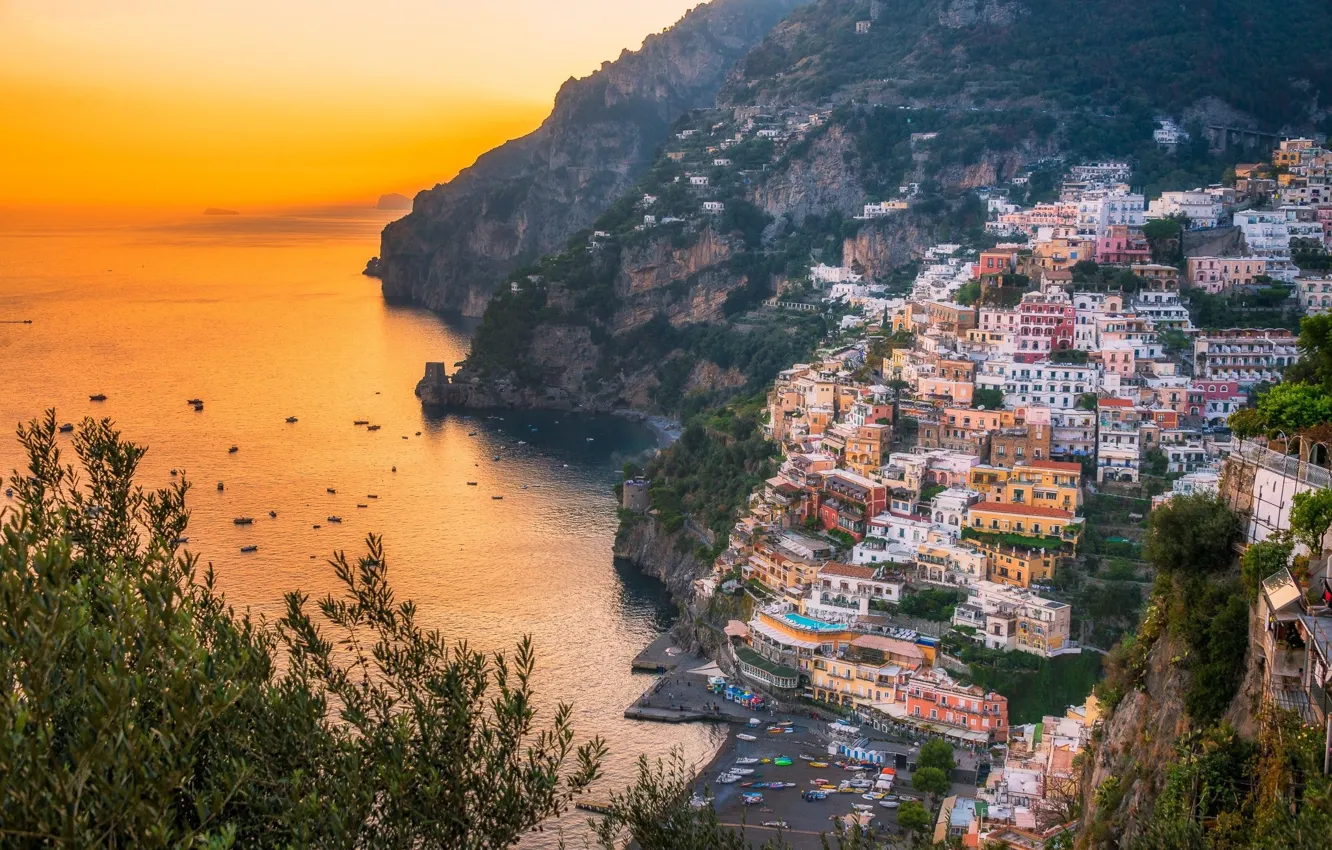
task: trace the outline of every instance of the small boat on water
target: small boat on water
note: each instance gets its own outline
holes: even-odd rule
[[[500,459],[500,455],[494,455],[491,460],[498,462]]]
[[[224,489],[224,483],[220,481],[219,481],[217,485],[217,490],[219,491],[223,491]]]
[[[521,440],[517,442],[517,445],[526,445],[526,442]]]
[[[740,740],[752,742],[757,740],[756,736],[751,735],[746,733],[739,733],[736,737]]]
[[[478,432],[472,431],[467,434],[467,436],[472,437],[476,436]]]
[[[367,494],[367,498],[370,499],[377,499],[379,498],[377,494]]]
[[[359,509],[369,508],[367,504],[359,503],[355,506]]]
[[[189,542],[190,537],[180,537],[175,539],[174,544],[178,546],[183,545]]]
[[[586,438],[587,443],[588,442],[593,442],[594,440],[594,438],[593,437],[590,437]]]
[[[269,514],[270,518],[276,518],[277,516],[277,512],[273,510],[270,510]]]
[[[354,426],[360,426],[369,425],[369,420],[354,420]]]
[[[334,488],[326,488],[326,492],[329,494],[336,494],[337,490]]]
[[[172,468],[169,472],[170,476],[174,477],[178,475],[178,470]]]
[[[391,472],[396,473],[397,469],[395,465],[391,468]]]
[[[415,436],[421,436],[422,432],[418,431],[416,433],[415,431]]]
[[[338,516],[327,516],[327,521],[331,523],[342,523],[342,518]]]
[[[298,422],[298,418],[294,416],[288,416],[285,421],[290,424],[290,423],[294,423]]]
[[[89,397],[91,402],[105,402],[108,397],[104,394],[99,393],[99,394],[92,395]]]
[[[238,446],[233,445],[228,449],[228,453],[233,454],[238,452],[239,450]]]
[[[734,767],[729,771],[733,774],[744,776],[748,776],[754,774],[754,768]]]
[[[492,500],[502,500],[504,497],[501,495],[493,495],[495,496],[491,496]]]
[[[526,490],[528,489],[528,485],[526,484],[521,485],[521,487],[522,490]]]
[[[187,405],[194,406],[201,405],[204,403],[202,399],[196,398],[192,398],[187,401]]]
[[[193,406],[196,412],[202,412],[204,408],[204,405],[201,401]]]
[[[798,757],[802,760],[807,762],[811,762],[815,760],[815,757],[807,754],[800,754]]]
[[[320,529],[323,527],[319,524],[315,524],[311,527],[316,530]]]
[[[253,518],[247,517],[238,517],[233,520],[234,524],[239,525],[248,525],[253,523]]]
[[[474,481],[468,481],[466,486],[477,486],[478,482]]]
[[[382,426],[378,425],[371,425],[367,426],[367,431],[376,431],[380,430]]]
[[[60,433],[71,433],[74,429],[74,425],[71,423],[64,423],[59,428]]]
[[[748,765],[757,764],[761,761],[756,758],[747,757],[737,758],[735,763],[738,765]]]
[[[249,545],[247,546],[241,547],[240,551],[243,553],[250,553],[258,551],[258,545]]]

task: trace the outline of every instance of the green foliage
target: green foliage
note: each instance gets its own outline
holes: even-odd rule
[[[936,796],[946,795],[951,787],[951,782],[945,772],[937,767],[923,767],[918,767],[911,779],[913,789]]]
[[[1091,411],[1096,411],[1098,408],[1098,397],[1096,393],[1086,393],[1079,397],[1076,406],[1080,409]]]
[[[1273,387],[1259,399],[1257,409],[1269,431],[1281,431],[1291,436],[1317,425],[1332,421],[1332,398],[1321,387],[1308,384],[1284,382]]]
[[[901,804],[898,810],[897,820],[900,827],[910,833],[919,833],[929,828],[933,824],[929,813],[921,803],[914,801],[908,801]]]
[[[1153,446],[1144,453],[1144,458],[1145,463],[1143,470],[1150,475],[1159,476],[1165,476],[1168,470],[1169,461],[1164,452],[1157,446]]]
[[[1084,365],[1087,364],[1089,357],[1088,352],[1076,349],[1054,350],[1048,355],[1051,362],[1057,364]]]
[[[943,739],[932,739],[922,745],[916,761],[918,768],[936,768],[949,775],[956,766],[953,746]]]
[[[535,655],[527,640],[512,654],[484,655],[417,626],[414,605],[394,601],[382,547],[374,536],[355,565],[339,553],[332,562],[344,593],[322,600],[311,617],[304,594],[287,594],[287,612],[274,629],[233,612],[216,590],[211,570],[200,575],[196,558],[177,548],[188,521],[185,483],[148,493],[134,485],[145,450],[122,440],[109,422],[84,421],[72,441],[84,478],[62,459],[53,413],[18,432],[30,467],[12,478],[16,509],[5,514],[0,543],[0,676],[6,697],[0,704],[0,765],[0,830],[6,846],[352,847],[507,848],[546,818],[561,811],[598,776],[604,748],[598,739],[574,749],[570,707],[560,706],[545,729],[534,724],[531,683]]]
[[[1231,548],[1239,533],[1238,521],[1223,501],[1213,495],[1193,494],[1177,496],[1150,514],[1145,554],[1158,570],[1164,573],[1188,576],[1202,576],[1220,573],[1229,568],[1233,558]]]
[[[1296,493],[1293,498],[1290,514],[1290,532],[1297,540],[1307,546],[1315,560],[1321,556],[1323,549],[1323,539],[1332,523],[1332,490],[1320,489],[1311,491]]]
[[[1192,350],[1192,342],[1188,335],[1179,329],[1167,329],[1158,333],[1158,340],[1169,355],[1177,356]]]
[[[978,388],[973,391],[972,408],[982,408],[989,410],[1002,410],[1004,406],[1004,394],[1002,390],[993,388]]]
[[[1261,582],[1289,565],[1293,547],[1291,543],[1286,541],[1269,540],[1249,545],[1241,559],[1241,580],[1250,601],[1256,601],[1260,592]]]
[[[965,600],[965,595],[957,591],[935,588],[926,589],[904,595],[898,607],[900,612],[907,615],[938,622],[947,622],[951,620],[955,606]]]
[[[1017,724],[1038,722],[1046,715],[1062,715],[1067,706],[1083,704],[1102,676],[1102,661],[1099,655],[1087,652],[1046,659],[1024,652],[1003,652],[987,649],[968,643],[955,653],[969,665],[971,683],[999,693],[1008,698],[1010,723]]]
[[[746,504],[752,490],[774,473],[773,459],[778,448],[765,437],[755,417],[763,400],[758,398],[722,409],[710,417],[698,416],[685,429],[679,441],[662,451],[647,464],[646,474],[652,481],[651,495],[661,521],[679,527],[686,515],[691,516],[701,525],[712,529],[723,541],[739,509]]]
[[[1270,296],[1239,291],[1228,294],[1212,294],[1200,289],[1188,290],[1186,298],[1191,319],[1196,326],[1205,329],[1220,329],[1238,327],[1264,327],[1298,329],[1298,314],[1277,305],[1282,303],[1284,295],[1274,303]]]
[[[1185,696],[1185,708],[1196,724],[1207,724],[1219,720],[1234,699],[1241,682],[1248,643],[1248,599],[1237,582],[1227,582],[1219,585],[1192,578],[1178,584],[1170,614],[1170,631],[1173,636],[1184,640],[1189,649],[1185,664],[1192,674]]]
[[[531,365],[528,355],[534,328],[546,303],[547,287],[525,281],[518,293],[502,290],[491,300],[473,337],[468,362],[478,368],[483,376],[490,377],[513,373],[521,383],[534,384],[541,376]]]

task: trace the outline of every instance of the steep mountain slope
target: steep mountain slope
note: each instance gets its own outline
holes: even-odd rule
[[[810,328],[777,334],[784,317],[761,305],[775,294],[798,298],[812,264],[847,262],[880,281],[938,240],[984,244],[984,208],[970,189],[1005,184],[1022,170],[1104,155],[1138,159],[1137,186],[1174,188],[1216,178],[1224,167],[1200,133],[1176,154],[1161,153],[1151,139],[1156,114],[1228,124],[1309,130],[1326,120],[1324,92],[1332,92],[1332,8],[1313,0],[1296,0],[1278,17],[1260,0],[818,0],[797,8],[737,65],[711,110],[695,110],[679,118],[655,164],[599,218],[581,219],[609,236],[578,235],[561,250],[516,272],[490,305],[463,373],[472,405],[631,406],[679,414],[731,393],[755,391],[808,346]],[[864,204],[895,198],[906,183],[920,187],[908,210],[869,222],[854,219]],[[1287,25],[1296,18],[1311,26],[1297,39]],[[1049,188],[1056,171],[1041,175]]]
[[[1119,113],[1158,110],[1177,115],[1213,98],[1241,114],[1216,116],[1256,123],[1270,130],[1305,126],[1324,118],[1332,83],[1332,8],[1318,0],[1300,0],[1282,5],[1280,13],[1261,0],[913,0],[826,0],[796,10],[752,51],[722,96],[729,102],[765,104],[848,100],[978,107],[1024,104],[1062,111],[1086,109]],[[867,32],[857,32],[858,21],[871,24]]]
[[[520,262],[529,262],[561,246],[571,233],[587,225],[639,178],[666,135],[669,124],[687,110],[713,104],[718,89],[737,60],[794,5],[798,0],[716,0],[693,10],[671,29],[648,37],[639,51],[625,53],[587,78],[568,81],[558,93],[552,113],[537,131],[488,153],[448,183],[417,194],[411,214],[385,228],[379,258],[366,269],[382,278],[384,296],[479,316],[496,285]]]

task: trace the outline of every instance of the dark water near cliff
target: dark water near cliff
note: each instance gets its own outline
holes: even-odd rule
[[[8,429],[54,406],[61,421],[111,416],[127,437],[150,447],[141,476],[144,484],[161,485],[178,468],[194,483],[189,548],[214,564],[230,601],[271,616],[279,611],[282,592],[298,587],[316,597],[335,588],[325,558],[337,548],[357,553],[367,532],[383,534],[397,593],[415,599],[425,622],[489,650],[503,648],[530,632],[539,652],[538,686],[544,703],[574,701],[579,737],[602,734],[614,751],[607,784],[624,785],[638,753],[663,754],[680,744],[692,761],[709,757],[718,734],[705,727],[672,727],[626,722],[620,713],[651,681],[629,673],[629,659],[668,625],[673,611],[662,587],[611,563],[615,515],[611,488],[625,459],[652,446],[651,434],[624,419],[563,414],[425,416],[412,392],[426,360],[458,361],[465,355],[470,324],[382,303],[376,282],[356,273],[375,250],[384,215],[369,211],[334,215],[87,223],[0,220],[0,320],[33,319],[33,325],[0,324],[0,467],[6,474],[21,461]],[[582,814],[564,819],[566,832],[581,833]],[[352,425],[358,418],[383,426],[375,433]],[[195,396],[206,401],[201,414],[184,403]],[[253,527],[234,526],[236,516],[256,517]],[[535,837],[531,846],[554,846],[554,837]],[[110,398],[100,405],[88,401],[97,392]]]

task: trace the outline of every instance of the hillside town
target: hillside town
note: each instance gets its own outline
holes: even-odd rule
[[[1292,493],[1327,485],[1327,472],[1234,436],[1226,421],[1299,359],[1293,326],[1198,327],[1187,302],[1195,292],[1226,298],[1276,290],[1279,310],[1293,318],[1332,310],[1332,280],[1317,261],[1332,244],[1332,200],[1325,197],[1331,152],[1307,138],[1281,141],[1269,162],[1237,166],[1227,183],[1145,197],[1129,189],[1130,162],[1088,162],[1065,169],[1057,200],[1025,207],[1009,202],[1004,186],[979,190],[989,213],[987,245],[938,244],[928,250],[907,292],[878,281],[861,266],[812,262],[808,279],[768,302],[771,309],[837,309],[841,335],[814,360],[782,370],[767,397],[763,431],[780,448],[778,471],[753,492],[710,576],[695,581],[696,598],[744,595],[750,616],[727,625],[729,661],[746,683],[781,700],[823,706],[868,729],[945,740],[959,748],[994,755],[994,768],[970,796],[949,796],[939,810],[935,839],[960,838],[964,846],[1037,846],[1063,829],[1080,779],[1072,760],[1086,747],[1100,715],[1095,697],[1036,724],[1010,724],[1008,697],[973,683],[958,656],[963,647],[1051,659],[1109,648],[1084,645],[1074,628],[1074,606],[1058,598],[1059,576],[1077,563],[1089,493],[1148,495],[1154,509],[1178,494],[1220,493],[1223,478],[1242,489],[1226,496],[1247,519],[1250,542],[1287,528]],[[1268,640],[1267,686],[1315,726],[1326,722],[1329,699],[1319,674],[1302,665],[1304,646],[1327,660],[1332,641],[1287,570],[1264,583],[1264,615],[1293,640]],[[903,185],[901,197],[865,206],[865,220],[909,209],[914,188]],[[650,511],[649,481],[626,483],[625,508]],[[946,618],[912,616],[922,598],[946,602]],[[1157,143],[1178,144],[1181,129],[1164,122]],[[817,114],[785,131],[803,134]]]

